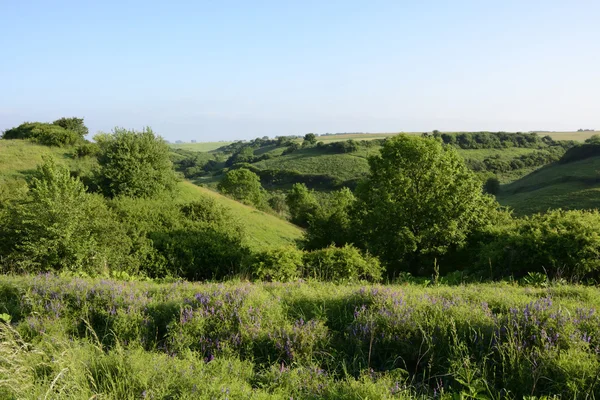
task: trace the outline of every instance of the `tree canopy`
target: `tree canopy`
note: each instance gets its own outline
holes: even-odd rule
[[[162,138],[154,133],[150,128],[146,128],[139,132],[120,128],[116,128],[112,134],[104,134],[98,135],[94,138],[100,146],[98,179],[99,186],[105,195],[111,197],[122,195],[133,197],[152,197],[164,191],[173,189],[177,181],[169,155],[169,148]]]
[[[357,242],[381,258],[396,271],[408,268],[415,272],[424,264],[445,253],[450,247],[463,245],[468,234],[479,225],[486,224],[490,213],[495,209],[495,203],[491,197],[483,194],[481,184],[454,149],[432,138],[422,138],[405,135],[399,135],[385,142],[380,155],[369,158],[370,176],[357,190],[357,204],[355,209]]]

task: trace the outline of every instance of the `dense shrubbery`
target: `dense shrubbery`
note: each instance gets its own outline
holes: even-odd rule
[[[486,273],[491,269],[494,277],[499,278],[510,276],[520,278],[531,272],[543,273],[552,278],[558,277],[576,281],[589,277],[597,278],[600,274],[600,214],[596,211],[567,211],[558,210],[513,220],[508,223],[494,228],[479,249],[472,249],[478,253],[480,269]]]
[[[305,266],[305,276],[325,281],[355,281],[359,280],[380,281],[384,271],[378,259],[369,255],[363,256],[358,249],[350,245],[345,245],[341,247],[332,246],[306,253],[304,258]]]
[[[88,129],[84,124],[83,119],[77,118],[62,118],[51,123],[32,122],[32,123],[26,122],[16,127],[4,131],[2,135],[2,139],[28,139],[43,145],[52,146],[67,146],[76,144],[85,141],[84,136],[88,134]]]
[[[66,269],[96,275],[116,271],[123,271],[133,275],[140,274],[152,277],[177,276],[192,280],[214,278],[220,279],[239,272],[249,251],[242,245],[244,236],[242,228],[227,212],[213,200],[201,198],[195,202],[178,205],[171,197],[137,198],[119,196],[109,201],[96,194],[87,193],[84,186],[78,178],[71,177],[67,169],[56,165],[50,160],[40,167],[37,176],[30,181],[28,193],[6,202],[0,210],[3,216],[0,226],[0,258],[3,271],[35,272]]]
[[[275,281],[286,282],[299,277],[302,271],[303,263],[303,252],[294,247],[288,247],[266,250],[255,255],[252,264],[252,274],[259,279],[267,281]]]
[[[440,137],[444,143],[457,146],[463,149],[505,148],[508,147],[519,147],[534,148],[543,147],[554,142],[550,137],[546,137],[542,138],[535,133],[529,133],[485,132],[462,132],[460,133],[434,133],[434,137]]]
[[[565,152],[565,148],[559,146],[555,146],[520,156],[510,160],[504,159],[499,155],[487,157],[482,161],[480,160],[467,158],[465,162],[470,169],[477,172],[482,171],[489,171],[495,173],[502,173],[525,168],[541,166],[554,162],[559,161]]]

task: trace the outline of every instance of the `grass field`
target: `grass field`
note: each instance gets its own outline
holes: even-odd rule
[[[0,283],[0,398],[87,399],[291,399],[518,399],[557,394],[569,398],[597,398],[600,394],[596,379],[600,372],[598,352],[600,343],[600,297],[597,288],[565,285],[537,288],[498,283],[423,288],[415,284],[390,285],[307,283],[263,283],[231,282],[215,284],[129,282],[95,279],[46,276],[4,276]]]
[[[202,152],[209,152],[230,144],[234,142],[231,141],[220,141],[216,142],[205,142],[189,143],[173,144],[169,144],[170,147],[176,149],[182,149],[191,151]]]
[[[384,139],[401,133],[415,135],[419,135],[423,132],[397,132],[395,133],[372,133],[331,135],[325,136],[322,135],[317,137],[317,140],[327,143],[350,140],[365,140]],[[541,136],[549,135],[556,140],[573,140],[581,142],[595,134],[600,134],[600,131],[596,131],[576,132],[578,131],[568,132],[536,132]],[[205,152],[212,151],[234,142],[222,142],[201,142],[195,143],[169,144],[173,148],[179,148],[192,151]],[[296,141],[300,142],[303,140],[299,139]]]

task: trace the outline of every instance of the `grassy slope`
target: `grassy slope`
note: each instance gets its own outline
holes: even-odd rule
[[[512,183],[503,186],[498,198],[500,203],[511,207],[519,214],[525,214],[545,211],[550,208],[577,209],[600,208],[600,156],[566,164],[553,164],[542,168]]]
[[[296,226],[278,217],[268,214],[224,196],[209,189],[197,186],[190,182],[183,182],[181,185],[181,194],[182,198],[191,200],[197,196],[209,196],[215,199],[221,204],[230,209],[233,215],[243,223],[249,236],[246,244],[255,250],[292,244],[302,236],[302,230]]]
[[[234,215],[244,222],[249,239],[247,244],[255,249],[284,245],[289,244],[302,235],[302,230],[294,225],[272,215],[267,214],[201,187],[196,186],[188,182],[182,182],[180,196],[188,201],[198,196],[211,196],[230,209]],[[75,159],[70,156],[73,149],[69,148],[53,148],[19,140],[0,140],[0,183],[5,180],[22,179],[35,170],[37,165],[41,164],[44,156],[51,156],[60,164],[68,166],[71,170],[90,171],[95,162],[92,158]]]
[[[50,147],[38,145],[27,141],[17,140],[0,140],[0,176],[7,178],[22,178],[35,171],[36,166],[42,163],[45,157],[53,157],[57,163],[68,167],[72,170],[85,171],[89,171],[94,164],[93,160],[89,159],[82,160],[73,158],[71,155],[74,149],[69,147],[65,148]]]

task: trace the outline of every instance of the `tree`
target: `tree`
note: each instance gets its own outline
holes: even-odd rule
[[[172,190],[175,186],[177,179],[170,160],[169,148],[160,136],[156,135],[150,128],[146,128],[139,132],[127,130],[122,128],[116,128],[112,134],[104,134],[98,135],[94,138],[100,147],[100,153],[98,158],[99,168],[97,175],[98,184],[106,196],[113,197],[121,195],[133,197],[152,197],[166,190]]]
[[[354,211],[357,222],[357,242],[379,257],[390,266],[389,271],[393,273],[408,267],[413,272],[423,272],[423,265],[432,265],[435,258],[444,254],[453,246],[462,246],[471,231],[481,225],[485,224],[489,214],[496,208],[492,198],[483,194],[480,182],[467,167],[455,149],[436,140],[403,135],[399,135],[385,142],[379,156],[369,157],[370,174],[365,182],[357,188],[357,204]]]
[[[68,169],[55,164],[53,160],[49,159],[37,169],[37,174],[29,184],[28,198],[9,205],[8,218],[0,228],[1,251],[14,269],[28,272],[54,270],[65,268],[95,273],[107,268],[117,257],[110,242],[115,241],[119,244],[123,241],[103,198],[99,195],[87,193],[84,186],[79,179],[71,177]]]
[[[304,136],[303,147],[311,145],[315,145],[317,141],[316,135],[313,133],[309,133]]]
[[[495,176],[488,178],[485,183],[484,188],[485,192],[492,195],[496,195],[499,193],[500,189],[500,182],[496,176]]]
[[[291,218],[291,222],[303,227],[307,227],[309,222],[319,205],[314,192],[308,189],[304,183],[297,183],[292,186],[292,188],[286,197],[286,202],[288,206]]]
[[[264,198],[264,190],[260,182],[260,179],[256,173],[244,168],[239,168],[239,169],[228,171],[223,179],[218,185],[218,189],[225,194],[230,196],[237,200],[258,206],[262,205]]]
[[[305,248],[309,250],[323,248],[333,244],[339,247],[352,242],[352,226],[351,211],[356,199],[351,191],[346,187],[332,193],[323,206],[316,207],[309,217],[308,226],[305,234],[304,241]]]
[[[63,117],[53,122],[54,125],[60,126],[65,129],[72,131],[78,134],[81,139],[82,139],[89,133],[88,129],[84,123],[84,119],[75,117],[67,118]]]

